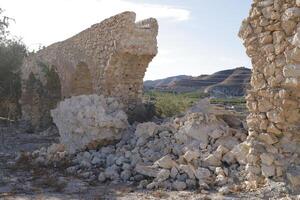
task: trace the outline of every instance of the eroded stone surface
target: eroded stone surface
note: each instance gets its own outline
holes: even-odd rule
[[[249,17],[243,21],[240,31],[239,36],[243,39],[247,54],[251,58],[253,67],[253,74],[251,80],[251,88],[248,92],[247,98],[247,106],[250,112],[247,121],[249,129],[249,134],[247,141],[249,148],[246,158],[247,168],[249,180],[257,180],[262,175],[266,177],[270,177],[283,178],[287,167],[300,164],[299,149],[292,145],[300,146],[299,138],[300,126],[300,86],[299,67],[300,61],[299,36],[300,14],[299,1],[280,0],[254,0],[250,12]],[[294,185],[296,179],[289,178]]]
[[[51,115],[55,124],[59,130],[60,137],[60,141],[66,148],[69,153],[74,153],[79,150],[83,150],[87,148],[92,149],[102,145],[108,144],[121,138],[123,131],[127,129],[128,124],[126,115],[122,109],[122,106],[113,98],[105,98],[104,96],[92,95],[80,95],[66,100],[59,103],[58,107],[51,111]]]

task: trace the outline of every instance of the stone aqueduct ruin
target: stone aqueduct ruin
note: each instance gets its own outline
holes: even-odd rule
[[[251,58],[253,67],[252,71],[251,88],[246,98],[248,107],[250,114],[247,119],[249,130],[248,140],[250,147],[249,155],[247,157],[247,164],[248,178],[254,180],[262,174],[264,177],[283,177],[286,170],[289,179],[293,182],[293,173],[289,170],[293,168],[295,173],[295,166],[300,166],[300,68],[300,0],[254,0],[250,12],[250,16],[244,20],[239,35],[244,41],[248,56]]]
[[[65,41],[54,44],[42,50],[26,59],[23,68],[23,83],[21,104],[23,118],[36,127],[46,127],[51,121],[49,111],[55,107],[57,102],[67,97],[83,94],[90,94],[94,93],[117,97],[129,109],[141,102],[142,91],[144,74],[149,63],[157,52],[157,43],[156,39],[158,28],[156,19],[150,19],[135,23],[135,14],[131,12],[126,12],[108,19],[94,26]],[[246,98],[250,114],[246,120],[249,127],[249,135],[247,139],[248,154],[245,162],[249,180],[256,180],[262,175],[266,177],[282,177],[286,174],[292,178],[288,168],[295,165],[300,166],[300,51],[300,0],[254,0],[252,6],[249,17],[243,21],[239,35],[243,40],[248,54],[252,61],[253,67],[253,73],[251,81],[251,87]]]
[[[31,124],[35,128],[45,128],[51,123],[50,110],[56,107],[57,102],[69,97],[84,94],[96,94],[115,97],[121,100],[127,110],[132,108],[141,102],[142,95],[143,79],[148,64],[157,53],[157,43],[156,38],[158,31],[158,25],[156,20],[152,18],[135,23],[136,15],[132,12],[125,12],[108,19],[85,30],[71,38],[64,41],[56,43],[26,58],[22,68],[22,95],[21,99],[23,119]]]

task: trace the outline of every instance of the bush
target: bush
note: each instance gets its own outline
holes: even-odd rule
[[[19,40],[12,39],[8,39],[9,34],[7,30],[9,23],[9,18],[2,15],[3,11],[0,7],[0,116],[10,118],[12,114],[15,119],[17,114],[21,114],[20,113],[18,102],[21,95],[21,84],[20,73],[21,69],[20,68],[22,64],[23,60],[27,53],[27,50],[24,44]]]
[[[200,99],[206,96],[201,93],[193,92],[195,93],[178,93],[156,92],[148,92],[144,94],[144,97],[147,102],[148,101],[153,102],[155,106],[155,111],[157,116],[162,117],[170,117],[175,116],[184,112],[196,102]]]

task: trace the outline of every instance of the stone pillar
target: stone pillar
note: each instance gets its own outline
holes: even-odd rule
[[[243,21],[239,34],[239,36],[243,39],[247,54],[251,59],[253,68],[252,70],[251,87],[246,98],[247,102],[247,106],[250,112],[247,121],[249,129],[249,135],[247,139],[249,146],[249,152],[246,169],[248,173],[248,178],[256,180],[259,177],[264,177],[280,179],[287,177],[294,186],[298,184],[293,177],[300,178],[299,171],[297,176],[297,169],[300,164],[300,160],[299,156],[300,150],[300,0],[253,0],[252,7],[248,18]]]

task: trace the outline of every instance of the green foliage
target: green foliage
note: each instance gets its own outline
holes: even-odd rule
[[[0,42],[2,42],[5,38],[8,33],[7,29],[9,24],[9,19],[11,18],[7,18],[9,17],[3,15],[4,10],[0,8]]]
[[[24,58],[27,54],[27,50],[24,44],[20,40],[12,39],[8,39],[11,38],[8,30],[9,22],[12,20],[8,17],[3,15],[3,9],[0,8],[0,104],[0,115],[5,116],[3,117],[9,116],[11,112],[19,112],[14,109],[14,111],[11,110],[11,106],[14,105],[14,108],[18,108],[18,101],[20,97],[21,93],[21,84],[20,73],[21,69],[20,68],[22,64]]]
[[[196,102],[200,99],[208,95],[206,95],[202,93],[195,92],[191,93],[175,93],[159,92],[155,92],[151,91],[144,94],[144,97],[146,101],[148,101],[153,102],[155,106],[156,114],[161,117],[172,117],[184,112]]]
[[[209,101],[213,104],[216,104],[230,105],[234,105],[245,104],[246,102],[245,98],[243,97],[237,97],[235,98],[214,98]]]
[[[8,97],[15,98],[20,96],[21,85],[20,76],[20,68],[22,64],[23,60],[23,59],[26,55],[27,51],[25,45],[24,45],[19,41],[12,41],[10,40],[0,44],[0,93],[1,97]]]
[[[214,98],[210,99],[210,103],[212,104],[216,104],[224,106],[227,108],[229,108],[241,113],[247,114],[248,112],[246,105],[246,102],[245,97],[233,97],[231,98]]]
[[[3,9],[0,8],[0,94],[1,98],[18,98],[20,95],[21,86],[20,75],[20,66],[22,65],[23,59],[26,56],[27,52],[25,45],[21,41],[17,40],[7,39],[8,31],[7,29],[9,24],[10,18],[3,15]]]

